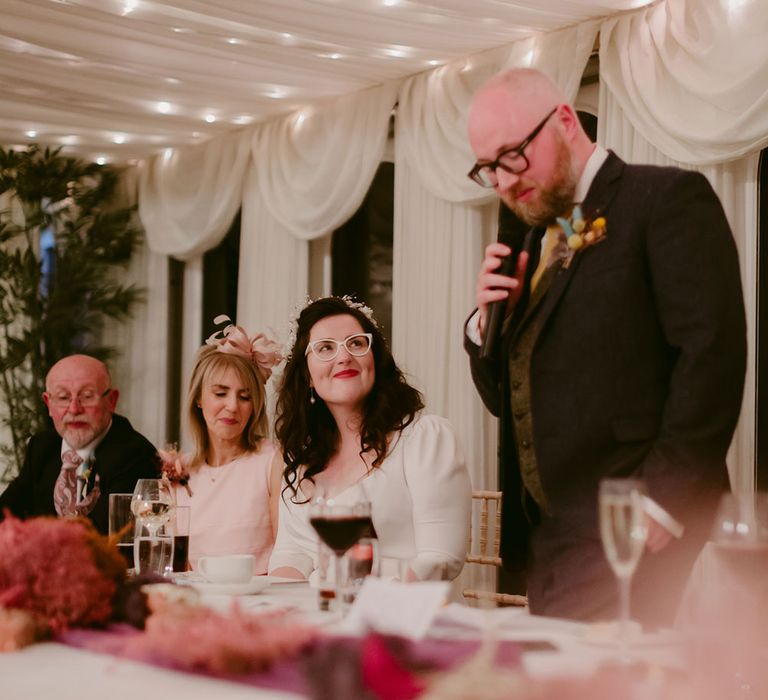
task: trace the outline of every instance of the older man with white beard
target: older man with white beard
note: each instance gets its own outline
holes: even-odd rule
[[[109,371],[101,361],[86,355],[71,355],[57,362],[48,373],[43,397],[54,426],[31,437],[27,447],[26,458],[19,474],[0,496],[0,520],[6,509],[18,517],[25,518],[41,515],[82,516],[89,517],[99,531],[106,534],[108,527],[108,497],[110,493],[132,492],[138,479],[158,477],[158,466],[156,450],[147,439],[135,431],[127,419],[114,413],[120,392],[112,386]]]

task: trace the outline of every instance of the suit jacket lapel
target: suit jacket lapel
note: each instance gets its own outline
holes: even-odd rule
[[[626,164],[611,151],[609,156],[594,178],[582,207],[585,217],[592,219],[605,214],[611,201],[617,192],[619,180]],[[556,307],[562,295],[573,278],[584,254],[589,254],[589,249],[574,255],[568,267],[559,269],[542,301],[540,309],[538,313],[541,314],[540,323],[542,328]],[[610,236],[610,222],[608,222],[608,236]]]

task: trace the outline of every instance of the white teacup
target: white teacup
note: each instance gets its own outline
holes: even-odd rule
[[[254,574],[255,556],[248,554],[232,554],[234,555],[205,556],[198,559],[198,568],[208,581],[215,583],[245,583],[250,582]]]

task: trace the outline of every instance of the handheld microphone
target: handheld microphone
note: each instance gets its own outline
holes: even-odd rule
[[[506,245],[511,248],[511,253],[503,259],[496,273],[508,276],[513,276],[519,254],[522,250],[528,229],[526,225],[516,217],[502,201],[499,210],[497,241]],[[486,359],[494,355],[501,334],[508,298],[504,298],[490,304],[479,357]]]

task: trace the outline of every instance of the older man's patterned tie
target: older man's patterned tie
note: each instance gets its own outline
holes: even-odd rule
[[[78,502],[78,480],[77,469],[83,460],[76,451],[69,449],[62,454],[62,467],[54,488],[53,498],[56,511],[60,516],[68,516],[87,515],[93,508],[100,495],[99,479],[97,474],[94,486],[85,497]]]

